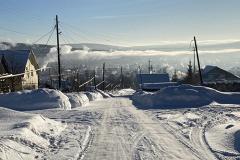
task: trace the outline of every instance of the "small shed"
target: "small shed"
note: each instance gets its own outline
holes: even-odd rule
[[[137,74],[137,81],[140,89],[147,91],[156,91],[161,89],[162,88],[170,86],[174,86],[178,84],[175,82],[170,82],[169,74],[166,73],[162,74]]]

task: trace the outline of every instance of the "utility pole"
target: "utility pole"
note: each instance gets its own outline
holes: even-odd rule
[[[151,60],[149,60],[148,63],[149,63],[148,66],[149,74],[151,74]]]
[[[94,68],[94,88],[97,89],[96,84],[96,72]]]
[[[123,67],[121,65],[121,89],[125,88],[124,87],[123,82]]]
[[[194,37],[195,49],[197,57],[198,65],[199,72],[200,80],[201,85],[203,85],[203,82],[201,70],[199,57],[198,53],[198,49],[195,35]]]
[[[58,21],[58,15],[56,15],[56,26],[57,40],[57,47],[58,61],[58,87],[60,91],[61,87],[61,68],[60,57],[60,53],[59,40],[59,36],[60,32],[59,34]]]
[[[52,80],[51,72],[51,68],[49,68],[49,74],[50,86],[53,87]]]
[[[194,56],[194,61],[193,68],[194,66],[193,71],[194,75],[196,73],[196,69],[195,60],[196,59],[195,56],[196,52],[195,54],[195,46],[193,50]]]
[[[142,88],[142,70],[140,66],[139,65],[139,70],[140,74],[139,72],[140,78],[140,88]]]
[[[103,73],[102,81],[103,81],[102,85],[102,89],[104,92],[105,88],[105,61],[103,64],[102,74]]]
[[[79,70],[77,68],[76,73],[77,71],[76,77],[77,75],[76,79],[77,81],[76,84],[76,90],[79,91],[80,80],[79,75]]]

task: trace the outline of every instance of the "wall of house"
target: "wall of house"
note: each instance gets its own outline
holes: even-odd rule
[[[38,87],[38,74],[35,67],[34,67],[33,63],[29,58],[26,64],[25,73],[22,79],[22,88],[25,89],[37,89]]]

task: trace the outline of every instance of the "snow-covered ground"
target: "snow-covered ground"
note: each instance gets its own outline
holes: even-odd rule
[[[66,125],[67,124],[59,122],[43,117],[42,115],[25,113],[12,110],[0,107],[0,137],[1,135],[0,142],[0,159],[7,159],[11,160],[18,159],[34,159],[39,157],[39,154],[44,152],[49,149],[49,146],[54,146],[54,142],[56,137],[65,129]]]
[[[140,109],[140,103],[136,104],[129,96],[124,96],[133,94],[136,91],[130,90],[115,92],[115,97],[103,99],[99,96],[94,96],[96,93],[91,96],[99,99],[95,101],[89,101],[86,107],[76,107],[81,104],[76,96],[76,93],[68,95],[69,99],[75,102],[75,107],[70,110],[60,110],[56,108],[36,110],[21,112],[14,111],[0,107],[0,125],[1,129],[0,134],[0,159],[76,159],[74,160],[83,159],[89,160],[96,159],[112,160],[127,159],[145,160],[166,159],[204,159],[208,160],[213,159],[240,159],[240,106],[237,102],[236,98],[239,94],[217,92],[207,88],[188,86],[182,86],[182,88],[173,89],[173,100],[181,90],[188,90],[181,95],[186,97],[194,93],[201,96],[207,93],[207,97],[211,96],[211,100],[215,96],[215,100],[203,106],[198,105],[187,107],[182,106],[186,101],[179,101],[181,105],[176,107],[166,108],[159,106],[146,108],[148,105],[141,106],[144,110]],[[149,93],[135,93],[141,98],[151,97]],[[224,104],[221,102],[233,102],[234,99],[235,104]],[[168,103],[173,102],[169,100],[164,102],[164,104]],[[77,95],[81,97],[80,92]]]

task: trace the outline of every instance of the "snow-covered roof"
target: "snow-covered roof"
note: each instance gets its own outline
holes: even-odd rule
[[[204,83],[215,82],[225,82],[223,83],[232,82],[239,82],[240,80],[240,78],[237,76],[225,70],[220,68],[217,66],[211,66],[209,65],[205,67],[202,71],[202,72]]]
[[[159,83],[166,82],[170,82],[169,74],[165,73],[167,74],[137,74],[137,80],[139,84],[148,83]]]
[[[5,58],[5,62],[8,70],[10,73],[15,74],[24,73],[25,71],[26,64],[30,56],[35,58],[31,50],[0,50],[0,59]]]
[[[202,72],[202,74],[206,74],[212,70],[218,67],[216,66],[209,65],[205,66],[205,67]]]

